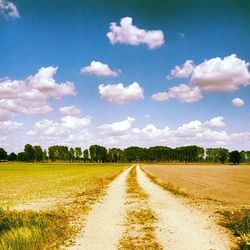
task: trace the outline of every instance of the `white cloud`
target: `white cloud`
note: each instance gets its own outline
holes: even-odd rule
[[[110,25],[110,32],[107,33],[107,36],[112,44],[121,43],[125,44],[134,45],[146,44],[150,49],[154,49],[159,47],[163,45],[164,43],[164,35],[162,31],[160,30],[149,30],[149,31],[142,29],[138,28],[132,24],[133,19],[130,17],[125,17],[120,20],[120,26],[116,24],[118,23],[112,22]]]
[[[204,125],[205,127],[212,128],[222,128],[226,126],[224,122],[224,117],[220,116],[216,117],[215,117],[210,120],[205,122]]]
[[[238,107],[244,106],[244,104],[245,104],[243,100],[239,98],[234,98],[231,103],[232,103],[233,106]]]
[[[146,114],[143,116],[147,119],[150,119],[151,117],[151,115],[147,114]]]
[[[198,65],[193,69],[193,73],[191,77],[191,82],[193,86],[199,87],[201,91],[216,92],[233,92],[241,86],[246,86],[250,84],[250,74],[248,70],[249,63],[244,61],[239,58],[234,54],[226,57],[222,59],[218,57],[209,60],[205,60],[202,64]]]
[[[38,143],[44,146],[49,146],[53,144],[67,145],[72,146],[80,146],[85,144],[89,142],[92,137],[88,130],[92,120],[88,117],[63,116],[58,123],[51,120],[44,119],[36,123],[35,124],[32,130],[31,130],[26,133]]]
[[[57,71],[57,67],[43,67],[39,69],[37,74],[29,76],[23,80],[12,80],[8,78],[4,78],[0,79],[0,109],[2,109],[6,112],[0,112],[0,119],[7,119],[8,117],[18,113],[31,114],[42,114],[50,112],[52,109],[48,102],[48,98],[60,99],[65,96],[72,95],[76,94],[73,82],[58,83],[55,81],[54,76]]]
[[[19,130],[21,127],[22,129],[23,123],[16,122],[9,120],[5,121],[0,121],[0,133],[1,135],[6,134],[4,135],[9,134],[12,132],[16,130]]]
[[[35,124],[33,130],[29,131],[28,134],[31,135],[40,137],[41,136],[48,136],[55,137],[61,135],[68,135],[75,130],[80,131],[78,130],[84,129],[90,125],[91,124],[91,120],[90,119],[86,117],[81,117],[65,116],[60,119],[60,122],[54,122],[50,120],[44,119],[40,121]]]
[[[72,116],[79,117],[81,115],[81,111],[80,109],[73,105],[69,106],[65,106],[60,108],[59,111],[63,116]]]
[[[73,130],[77,129],[81,129],[86,127],[90,125],[91,123],[91,122],[90,118],[86,117],[79,117],[69,116],[65,116],[61,118],[61,126],[65,128]]]
[[[109,77],[107,76],[115,77],[119,76],[119,72],[111,70],[109,66],[98,61],[92,61],[90,65],[91,66],[88,66],[81,68],[80,72],[83,74],[91,74],[95,75],[99,77]]]
[[[198,120],[194,120],[183,124],[175,129],[171,129],[166,125],[163,129],[159,128],[153,124],[148,124],[142,128],[136,128],[131,125],[126,127],[122,132],[118,132],[110,127],[106,126],[107,132],[105,129],[105,133],[100,133],[103,137],[100,142],[105,145],[109,146],[128,147],[126,146],[136,145],[146,147],[157,145],[164,145],[174,147],[186,145],[196,145],[204,147],[211,147],[224,146],[229,145],[231,137],[222,129],[226,126],[223,121],[224,117],[219,116],[203,122]]]
[[[5,16],[7,16],[13,18],[19,18],[20,16],[18,11],[17,8],[13,2],[11,2],[4,0],[0,0],[0,13],[1,13]]]
[[[187,60],[181,67],[179,66],[175,66],[175,68],[171,70],[170,75],[167,76],[167,79],[180,78],[186,78],[190,77],[190,76],[192,73],[194,68],[193,61],[191,60]]]
[[[190,81],[189,85],[181,84],[178,86],[172,88],[167,92],[161,92],[153,95],[152,97],[154,100],[161,101],[172,99],[178,99],[182,102],[186,102],[188,103],[197,101],[201,99],[203,92],[232,92],[236,91],[239,87],[244,86],[250,85],[250,73],[248,70],[249,62],[244,61],[239,58],[235,54],[225,57],[222,59],[218,57],[207,60],[200,64],[195,67],[192,60],[188,60],[181,66],[175,66],[175,68],[171,70],[170,75],[167,76],[167,79],[178,78],[186,78],[190,77]]]
[[[106,124],[99,126],[100,134],[106,134],[111,136],[115,136],[124,134],[125,133],[130,129],[132,125],[135,120],[134,118],[128,117],[126,120],[115,122],[111,124]]]
[[[143,90],[137,82],[135,82],[130,85],[126,87],[121,83],[115,84],[109,84],[105,85],[103,84],[99,85],[99,93],[102,99],[106,101],[121,105],[134,101],[140,100],[145,98],[144,97]]]
[[[195,102],[199,100],[203,97],[198,87],[191,87],[185,84],[179,84],[181,85],[170,88],[168,92],[160,92],[153,95],[152,94],[152,99],[158,101],[166,101],[172,99],[177,99],[181,102],[186,103],[190,103]]]

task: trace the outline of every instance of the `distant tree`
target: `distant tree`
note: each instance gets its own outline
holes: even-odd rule
[[[17,159],[17,155],[13,152],[9,154],[8,157],[8,161],[16,161]]]
[[[88,162],[89,160],[89,153],[88,149],[85,149],[83,152],[83,154],[84,162]]]
[[[124,156],[126,161],[131,162],[140,162],[144,161],[147,156],[147,149],[139,147],[133,146],[131,147],[127,147],[129,148],[124,149]]]
[[[35,160],[35,152],[33,146],[29,144],[26,144],[24,148],[24,150],[26,161],[30,162]]]
[[[75,152],[74,148],[70,148],[69,151],[69,159],[67,159],[71,161],[71,162],[75,160]]]
[[[0,161],[3,161],[7,160],[8,155],[4,148],[0,148]]]
[[[118,148],[112,148],[108,150],[108,161],[113,162],[121,162],[123,159],[123,150],[122,150]]]
[[[75,154],[76,160],[80,161],[79,160],[81,159],[82,155],[82,151],[80,147],[76,147],[75,150]]]
[[[239,164],[241,159],[241,155],[239,151],[235,150],[235,151],[230,152],[229,157],[229,161],[234,164]]]
[[[58,156],[56,148],[58,146],[51,146],[48,148],[48,152],[49,160],[54,161],[52,162],[56,161]]]
[[[89,149],[91,161],[94,162],[106,162],[107,160],[107,149],[105,147],[98,145],[91,145]]]
[[[248,164],[250,161],[250,151],[246,151],[245,154],[246,160],[245,160]]]
[[[246,161],[247,156],[246,151],[242,151],[244,150],[240,151],[241,159],[240,161],[243,163],[247,162]]]
[[[218,153],[219,161],[223,164],[228,161],[229,156],[229,152],[228,149],[223,148],[219,148],[218,151]]]
[[[70,152],[67,146],[53,145],[55,146],[50,146],[48,150],[49,158],[52,161],[64,161],[73,160],[74,155],[73,153],[74,149]]]
[[[19,152],[17,155],[17,161],[26,161],[26,154],[23,152]]]
[[[44,149],[43,154],[43,161],[47,161],[48,160],[48,156],[47,151],[48,150]]]
[[[34,153],[34,160],[37,161],[42,161],[43,159],[43,154],[44,154],[42,149],[41,146],[37,145],[33,147]]]

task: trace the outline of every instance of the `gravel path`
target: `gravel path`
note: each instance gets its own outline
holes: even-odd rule
[[[165,249],[192,250],[212,250],[217,249],[219,250],[230,249],[230,241],[228,237],[208,216],[203,214],[197,210],[186,205],[182,201],[182,199],[176,197],[151,181],[141,169],[137,165],[137,174],[138,182],[146,193],[150,194],[149,202],[152,208],[155,212],[158,218],[158,224],[156,230],[156,237],[158,238],[159,242]]]
[[[157,217],[157,221],[155,225],[156,240],[164,249],[173,250],[225,250],[230,249],[231,244],[228,235],[224,232],[223,228],[219,227],[208,215],[202,213],[196,209],[184,203],[183,198],[178,198],[151,181],[137,164],[136,168],[138,185],[139,184],[145,193],[149,195],[148,204]],[[126,181],[128,174],[132,167],[130,167],[118,176],[107,188],[107,193],[101,201],[94,205],[86,219],[85,227],[76,240],[76,244],[68,249],[73,250],[113,250],[118,249],[119,241],[123,236],[124,230],[124,223],[126,220],[126,198]],[[137,230],[135,227],[130,230]],[[131,234],[136,233],[131,231]]]
[[[103,200],[98,203],[94,205],[86,220],[86,225],[83,232],[81,232],[76,240],[76,244],[68,249],[73,250],[110,250],[117,249],[118,244],[123,232],[123,223],[125,219],[126,185],[126,179],[131,167],[122,173],[109,185],[107,189],[107,193]]]

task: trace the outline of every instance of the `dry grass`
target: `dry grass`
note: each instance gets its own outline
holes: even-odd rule
[[[127,183],[127,196],[128,194],[127,203],[127,211],[128,211],[125,224],[125,232],[120,242],[119,249],[134,249],[153,249],[151,250],[163,249],[156,240],[155,237],[155,223],[157,219],[155,215],[149,206],[147,202],[148,196],[142,189],[139,185],[136,178],[136,168],[134,167],[130,172],[128,176]]]

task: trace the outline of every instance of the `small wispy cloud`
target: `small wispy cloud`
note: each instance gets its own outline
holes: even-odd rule
[[[103,63],[98,61],[92,61],[90,65],[85,67],[81,68],[80,73],[83,74],[90,74],[95,75],[99,77],[109,77],[109,76],[113,77],[117,77],[121,71],[115,71],[110,69],[109,65]]]
[[[184,33],[178,32],[177,34],[180,39],[184,39],[185,37]]]
[[[18,12],[17,8],[13,2],[6,1],[4,0],[0,0],[0,14],[1,14],[6,17],[14,18],[18,18],[20,17],[19,10]]]

